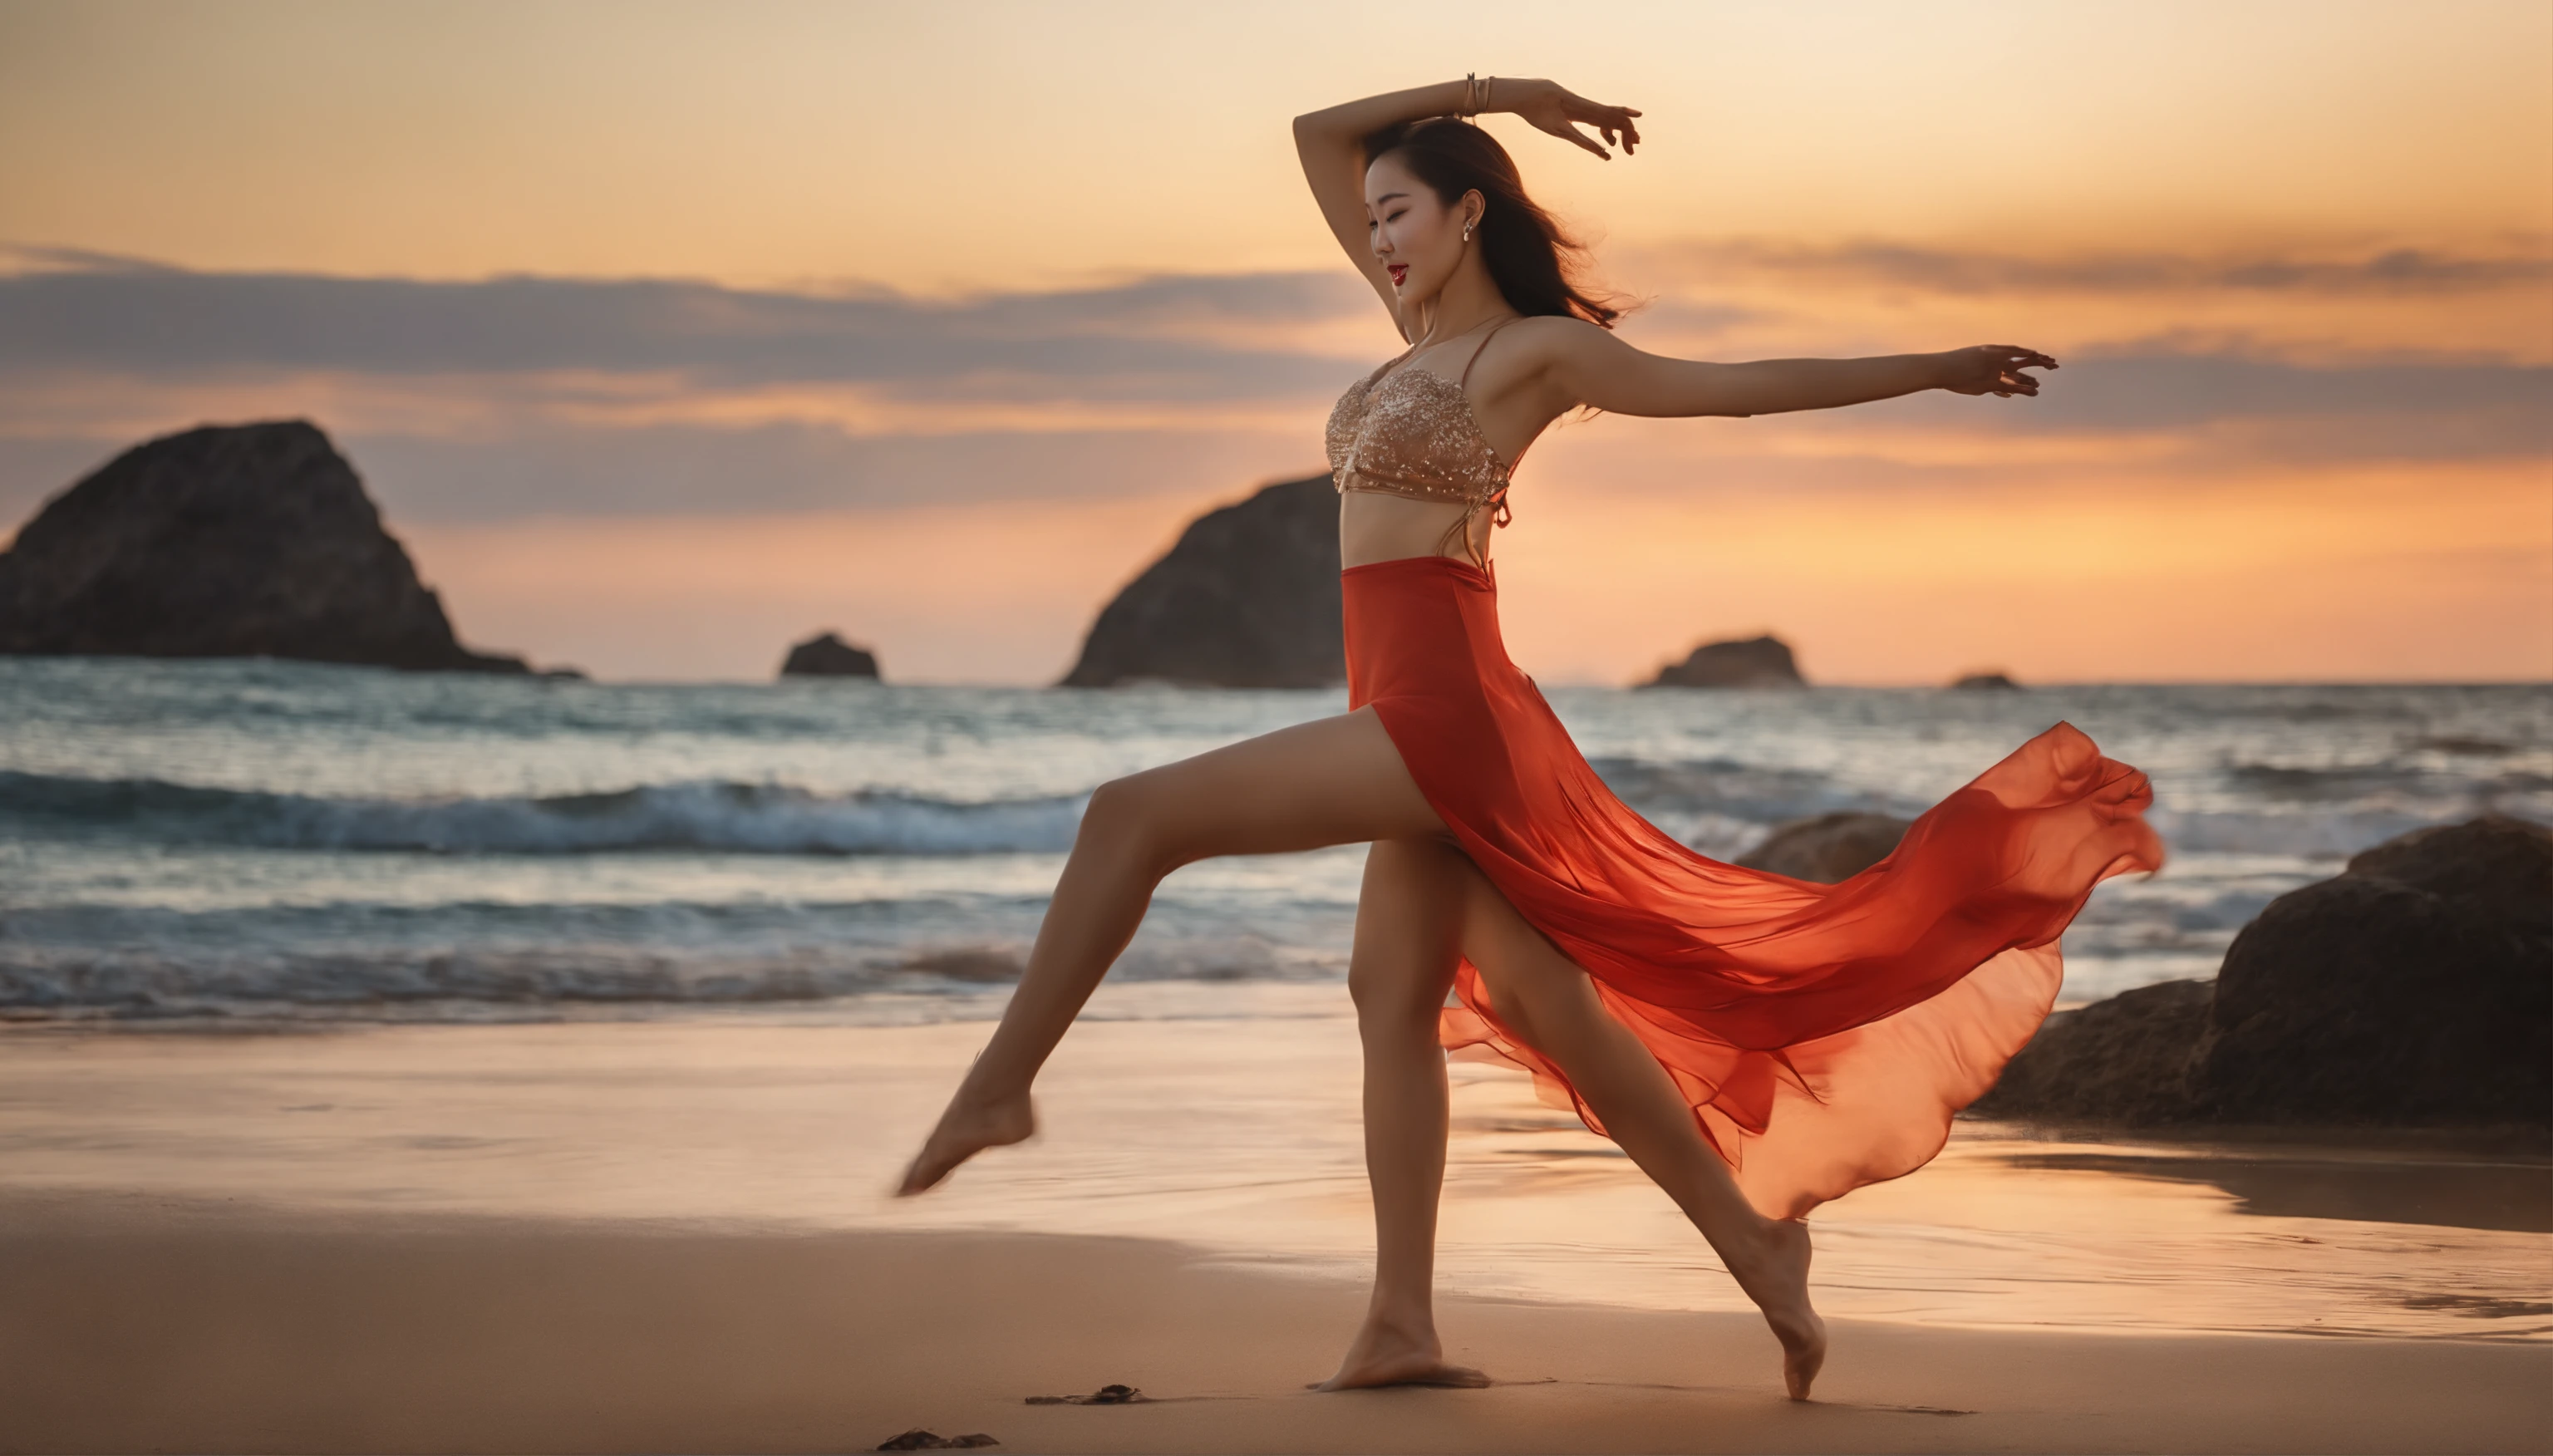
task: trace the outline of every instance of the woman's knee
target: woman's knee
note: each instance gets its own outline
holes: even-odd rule
[[[1164,856],[1159,795],[1143,773],[1106,781],[1093,790],[1081,817],[1075,838],[1074,854],[1096,853],[1150,867]],[[1158,866],[1160,873],[1167,873],[1168,864]]]
[[[1432,1035],[1453,979],[1453,963],[1414,952],[1398,955],[1359,953],[1351,957],[1348,979],[1350,994],[1362,1028],[1374,1033],[1422,1028]]]

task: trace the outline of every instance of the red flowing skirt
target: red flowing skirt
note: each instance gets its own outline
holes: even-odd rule
[[[1351,707],[1373,706],[1422,791],[1474,862],[1527,921],[1591,976],[1602,1002],[1658,1057],[1752,1204],[1770,1217],[1794,1217],[1856,1186],[1912,1173],[1944,1145],[1953,1113],[1985,1092],[2051,1009],[2062,975],[2056,940],[2100,879],[2163,864],[2163,844],[2142,817],[2153,797],[2144,773],[2106,757],[2072,725],[2054,725],[1921,816],[1887,859],[1836,885],[1816,884],[1714,860],[1687,847],[1628,809],[1595,774],[1531,681],[1504,654],[1491,574],[1452,557],[1417,557],[1349,568],[1342,577]],[[1603,1124],[1557,1068],[1500,1023],[1467,959],[1440,1031],[1447,1049],[1481,1048],[1532,1071],[1546,1096],[1573,1106],[1593,1131]]]

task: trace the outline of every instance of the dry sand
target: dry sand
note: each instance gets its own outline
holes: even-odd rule
[[[19,1191],[0,1195],[0,1447],[10,1451],[839,1451],[865,1449],[907,1428],[989,1433],[1011,1450],[1107,1451],[2535,1451],[2553,1445],[2553,1354],[2540,1344],[1972,1330],[1841,1321],[1816,1403],[1783,1400],[1770,1338],[1746,1316],[1451,1298],[1439,1312],[1451,1353],[1498,1379],[1491,1390],[1313,1394],[1354,1325],[1362,1295],[1352,1283],[1218,1267],[1169,1242],[990,1233],[864,1231],[797,1234],[688,1223],[281,1211],[134,1195]],[[1159,1399],[1133,1406],[1027,1405],[1025,1397],[1085,1392],[1118,1381]]]

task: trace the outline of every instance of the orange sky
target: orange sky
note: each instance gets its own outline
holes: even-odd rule
[[[1920,400],[1780,420],[1572,423],[1535,449],[1501,552],[1516,655],[1547,680],[1622,681],[1714,632],[1779,630],[1826,681],[1928,681],[1988,664],[2031,678],[2541,678],[2553,674],[2553,493],[2545,420],[2553,342],[2553,6],[2508,4],[1627,5],[1557,26],[1547,6],[149,5],[0,3],[0,507],[13,519],[125,443],[202,420],[308,414],[338,436],[474,638],[615,676],[762,676],[787,639],[827,625],[877,643],[892,677],[1038,682],[1061,672],[1096,606],[1202,505],[1316,467],[1325,396],[1395,344],[1339,264],[1294,175],[1283,122],[1298,109],[1463,70],[1549,75],[1647,112],[1642,156],[1602,165],[1497,120],[1538,192],[1599,239],[1608,278],[1649,301],[1627,330],[1646,346],[1719,359],[2026,342],[2071,360],[2041,401]]]

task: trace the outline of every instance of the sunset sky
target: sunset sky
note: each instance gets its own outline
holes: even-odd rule
[[[2553,4],[2486,3],[1373,5],[0,4],[0,532],[128,444],[201,422],[308,416],[337,438],[472,642],[620,678],[766,677],[790,639],[838,627],[904,681],[1051,682],[1102,602],[1202,507],[1321,467],[1319,423],[1336,392],[1400,346],[1310,206],[1286,132],[1297,111],[1466,72],[1543,76],[1644,112],[1642,153],[1606,164],[1496,117],[1535,192],[1596,243],[1605,282],[1645,302],[1623,328],[1641,346],[1715,360],[2024,343],[2064,360],[2039,400],[1920,397],[1840,412],[1739,420],[1572,420],[1534,447],[1498,548],[1513,655],[1545,682],[1626,682],[1711,635],[1778,631],[1817,681],[1919,684],[1989,666],[2035,681],[2553,678]]]

